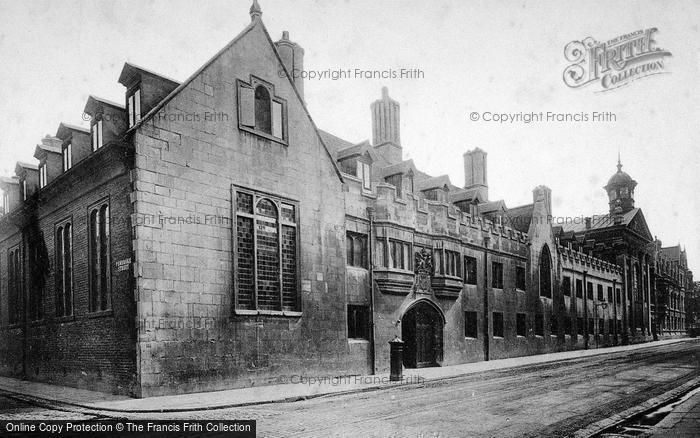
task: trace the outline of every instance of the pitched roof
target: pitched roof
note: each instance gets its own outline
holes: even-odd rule
[[[608,214],[594,215],[590,218],[591,220],[590,228],[586,228],[586,221],[572,221],[560,224],[563,232],[569,232],[578,233],[587,231],[607,228],[621,225],[625,226],[629,225],[640,210],[639,208],[635,208],[623,214],[621,222],[618,224],[615,223],[615,216]]]
[[[337,157],[338,152],[342,150],[348,149],[357,145],[346,140],[340,138],[326,131],[319,129],[319,134],[328,147],[329,151],[332,155]]]
[[[449,190],[451,183],[448,175],[442,175],[437,177],[431,177],[420,180],[415,182],[415,189],[418,191],[428,190],[438,188],[442,188],[447,186]]]
[[[41,144],[37,144],[35,148],[34,157],[38,159],[43,153],[48,153],[46,152],[60,154],[62,152],[60,147]]]
[[[475,188],[465,189],[459,188],[450,193],[450,202],[454,203],[464,201],[468,201],[472,202],[475,201],[479,202],[483,202],[483,200],[479,198],[479,189]]]
[[[337,151],[336,158],[339,161],[344,159],[362,155],[368,154],[374,162],[377,158],[371,146],[367,140],[362,142],[357,144]]]
[[[90,131],[88,129],[78,126],[65,123],[61,122],[57,130],[56,137],[63,139],[67,137],[70,131],[75,131],[87,134],[90,134]]]
[[[19,181],[17,177],[16,176],[8,177],[4,176],[0,176],[0,183],[7,184],[19,184]]]
[[[160,79],[170,82],[175,85],[179,85],[181,83],[176,80],[155,72],[151,70],[139,66],[129,62],[125,62],[119,77],[118,82],[123,85],[127,86],[130,78],[135,75],[141,73],[145,73],[151,76],[154,76]]]
[[[665,256],[671,259],[671,260],[675,260],[680,261],[681,257],[681,247],[679,243],[678,245],[670,247],[664,247],[660,248],[660,252]]]
[[[483,203],[478,205],[478,210],[480,214],[490,213],[494,212],[498,210],[507,210],[504,200],[497,200],[495,201],[491,201]]]
[[[534,209],[534,205],[533,203],[525,205],[512,208],[507,210],[507,214],[509,219],[509,225],[519,231],[527,233],[529,229],[532,219]]]
[[[90,95],[86,103],[85,107],[83,111],[87,114],[91,115],[95,113],[100,105],[100,104],[104,104],[121,110],[125,110],[124,105],[119,104],[106,99]]]

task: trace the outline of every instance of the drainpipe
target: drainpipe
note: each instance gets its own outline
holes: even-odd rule
[[[367,256],[369,272],[370,292],[370,337],[371,341],[370,346],[370,355],[371,361],[370,374],[375,375],[375,315],[374,291],[373,270],[374,267],[373,262],[373,238],[374,209],[370,207],[366,209],[369,222],[368,241],[367,250],[368,254]]]
[[[23,333],[22,346],[22,379],[25,380],[28,378],[27,373],[28,349],[28,297],[29,289],[27,286],[28,282],[29,260],[29,247],[27,233],[22,229],[22,243],[21,247],[22,265],[21,274],[22,272],[21,284],[20,288],[22,296]]]
[[[613,311],[613,322],[614,344],[618,346],[618,334],[617,311],[617,284],[616,279],[613,279],[613,295],[612,299]]]
[[[584,270],[583,273],[583,309],[584,341],[584,349],[589,349],[589,335],[588,330],[589,326],[588,321],[588,289],[586,280],[587,278],[587,270]]]
[[[489,329],[489,308],[488,291],[489,287],[488,276],[488,248],[490,240],[490,237],[484,237],[484,284],[483,295],[484,317],[483,323],[484,341],[484,360],[489,361],[490,348]]]

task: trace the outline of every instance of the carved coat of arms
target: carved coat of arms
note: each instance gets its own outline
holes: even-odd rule
[[[431,285],[431,277],[434,272],[434,267],[432,253],[424,248],[422,248],[420,252],[415,252],[414,269],[416,276],[416,284],[415,291],[418,292],[430,293]]]

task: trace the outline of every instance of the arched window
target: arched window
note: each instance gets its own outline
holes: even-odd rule
[[[109,206],[105,203],[101,203],[90,208],[89,219],[89,275],[90,281],[90,310],[93,312],[109,310],[111,308],[110,287],[110,262],[109,258],[110,236]]]
[[[68,316],[72,315],[72,231],[71,223],[68,222],[58,227],[56,233],[56,316]]]
[[[266,87],[260,85],[255,90],[255,129],[271,134],[272,133],[271,112],[271,102],[270,95]]]
[[[547,246],[545,245],[542,250],[540,255],[539,270],[540,296],[548,297],[552,297],[551,282],[551,258],[549,250]]]
[[[297,311],[299,307],[297,263],[298,257],[297,230],[297,206],[287,201],[269,197],[268,195],[236,190],[235,197],[236,221],[234,262],[236,267],[235,271],[235,309],[244,310],[279,311]]]

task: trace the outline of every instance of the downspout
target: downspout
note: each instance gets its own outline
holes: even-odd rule
[[[22,351],[22,379],[27,380],[28,340],[28,298],[27,296],[29,288],[27,287],[28,279],[29,262],[28,251],[28,241],[26,232],[22,229],[22,249],[21,253],[22,257],[22,273],[21,284],[22,300],[23,328]]]
[[[370,357],[371,361],[370,372],[371,376],[375,374],[375,354],[375,315],[374,288],[373,271],[374,267],[373,260],[373,236],[374,210],[371,206],[366,209],[369,222],[368,241],[367,250],[368,254],[367,256],[369,271],[370,293],[370,337],[371,341],[370,346]]]
[[[583,287],[582,285],[583,292],[583,313],[584,337],[584,349],[589,349],[589,335],[588,331],[589,327],[588,318],[588,289],[586,280],[587,278],[587,270],[583,270]]]
[[[484,343],[484,361],[489,361],[490,350],[489,337],[489,320],[488,291],[489,287],[488,276],[488,248],[490,240],[488,236],[484,238],[484,274],[483,278],[484,284],[483,295],[484,317],[483,321]]]
[[[616,279],[613,279],[613,294],[612,298],[613,312],[613,322],[614,344],[617,345],[618,343],[618,334],[617,311],[617,283]]]

